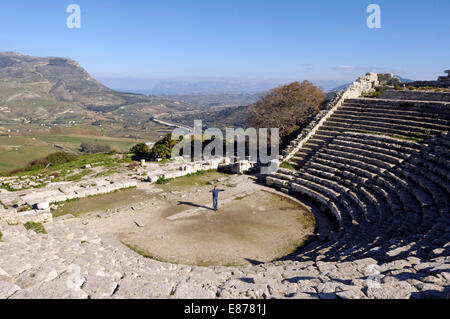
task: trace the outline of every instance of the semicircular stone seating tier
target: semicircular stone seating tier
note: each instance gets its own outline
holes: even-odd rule
[[[438,248],[447,247],[440,250],[440,256],[449,256],[450,228],[450,131],[450,103],[444,102],[377,99],[358,99],[346,100],[290,161],[294,169],[282,168],[265,179],[267,184],[315,205],[326,212],[335,226],[329,231],[328,238],[322,242],[317,240],[289,258],[305,259],[310,258],[331,261],[353,260],[368,257],[380,260],[413,256],[425,259]]]

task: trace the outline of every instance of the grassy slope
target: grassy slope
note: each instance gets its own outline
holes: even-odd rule
[[[73,150],[78,150],[81,144],[84,143],[97,144],[106,145],[117,148],[120,151],[125,151],[138,142],[136,141],[123,141],[111,139],[111,140],[99,137],[91,137],[73,136],[55,135],[50,136],[40,136],[39,139],[45,141],[63,146],[69,148]]]
[[[44,157],[57,151],[57,149],[50,146],[46,143],[38,140],[34,140],[30,137],[13,137],[9,138],[4,136],[0,136],[0,172],[19,168],[25,166],[29,162],[36,159]]]
[[[60,145],[77,151],[82,143],[86,143],[107,145],[120,151],[126,152],[132,146],[138,142],[134,140],[128,140],[121,138],[112,138],[100,136],[46,135],[37,135],[33,136],[13,136],[10,138],[7,136],[0,136],[0,172],[4,172],[23,167],[30,162],[61,150],[52,146],[52,144]]]

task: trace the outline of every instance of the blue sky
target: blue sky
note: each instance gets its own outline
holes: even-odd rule
[[[97,77],[169,78],[218,77],[249,79],[268,79],[270,78],[350,81],[367,71],[392,72],[412,79],[434,79],[450,66],[450,0],[370,0],[321,1],[285,0],[225,0],[131,0],[127,1],[111,0],[36,0],[0,1],[0,51],[14,51],[35,56],[63,56],[75,59],[92,74]],[[81,6],[82,29],[68,29],[66,7],[73,2]],[[371,2],[381,6],[382,29],[368,29],[366,8]]]

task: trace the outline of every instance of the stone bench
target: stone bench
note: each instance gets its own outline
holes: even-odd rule
[[[354,102],[346,101],[340,109],[365,111],[366,110],[370,112],[375,111],[379,111],[392,112],[400,114],[406,114],[410,113],[421,114],[422,116],[426,116],[433,117],[437,114],[441,114],[444,118],[448,119],[448,115],[450,115],[450,110],[447,106],[442,103],[435,104],[435,103],[413,103],[404,101],[390,105],[388,101],[380,102],[376,100],[372,100],[369,102],[376,102],[374,103],[366,103]]]
[[[410,153],[406,152],[400,151],[391,146],[393,145],[388,143],[377,141],[368,141],[361,139],[357,142],[356,140],[348,138],[342,136],[338,136],[334,141],[333,139],[333,144],[360,150],[368,151],[374,153],[379,153],[396,158],[395,161],[397,162],[401,159],[403,159],[410,156]]]
[[[379,168],[373,165],[369,164],[356,160],[345,158],[340,157],[325,153],[318,153],[313,160],[324,165],[335,167],[343,171],[345,170],[356,174],[362,177],[367,178],[373,178],[380,173]]]
[[[418,137],[417,134],[409,131],[400,130],[396,129],[391,129],[374,126],[361,126],[345,125],[341,125],[341,123],[337,123],[327,122],[322,128],[321,134],[327,134],[331,136],[335,137],[344,133],[350,132],[359,133],[369,133],[387,135],[395,135],[399,136],[403,138]],[[422,138],[424,134],[423,133]]]
[[[356,106],[346,106],[342,109],[342,113],[348,112],[352,112],[358,114],[376,114],[377,117],[381,117],[388,118],[392,116],[395,118],[395,116],[403,116],[405,120],[409,117],[417,119],[418,118],[423,119],[427,122],[432,123],[436,123],[440,122],[445,125],[450,119],[450,113],[440,111],[414,110],[395,109],[389,108],[376,108]],[[440,121],[436,122],[435,119]]]
[[[340,123],[344,127],[353,127],[359,129],[370,127],[374,127],[400,131],[413,132],[429,133],[433,135],[439,134],[442,130],[443,131],[449,128],[447,126],[437,125],[432,125],[431,129],[427,123],[410,121],[401,123],[401,124],[394,120],[387,118],[382,120],[378,119],[373,120],[366,120],[362,117],[355,117],[357,118],[347,117],[342,118],[338,117],[333,117],[328,123]]]
[[[416,175],[421,177],[421,181],[431,181],[445,192],[450,195],[450,181],[449,181],[440,175],[433,172],[429,170],[424,170],[422,167],[414,165],[408,162],[403,162],[403,166],[408,169],[410,173],[409,174],[415,173]],[[433,193],[437,191],[433,190]]]
[[[360,116],[378,118],[388,118],[404,120],[418,121],[422,121],[426,123],[437,124],[441,125],[450,126],[450,120],[436,117],[436,113],[410,112],[393,112],[384,110],[372,109],[358,109],[350,107],[342,108],[335,112],[335,116]]]
[[[434,163],[433,160],[429,160],[425,158],[421,158],[418,157],[411,159],[410,163],[413,163],[418,166],[426,168],[426,169],[435,173],[448,181],[450,181],[450,171],[444,167],[440,167],[440,163]]]
[[[418,134],[425,135],[429,133],[432,134],[437,134],[441,131],[435,130],[425,129],[419,126],[393,125],[386,123],[373,122],[365,121],[354,121],[349,119],[344,122],[340,122],[339,120],[330,119],[328,122],[323,125],[323,130],[328,129],[334,131],[346,132],[344,131],[362,132],[366,133],[368,132],[381,133],[389,135],[396,135],[408,137],[418,137]]]
[[[390,128],[397,127],[402,128],[417,127],[429,130],[435,132],[444,131],[449,129],[449,125],[435,123],[431,123],[428,121],[422,121],[422,119],[427,117],[412,119],[399,119],[394,117],[386,116],[369,116],[364,114],[355,115],[347,114],[341,115],[337,114],[333,115],[333,121],[349,121],[353,123],[362,124],[375,125],[375,124]]]
[[[418,154],[420,151],[419,146],[417,142],[411,141],[401,140],[385,136],[379,135],[370,135],[353,132],[346,132],[345,134],[337,137],[336,140],[339,140],[354,144],[356,146],[375,147],[378,149],[383,149],[387,152],[392,152],[392,154]]]
[[[350,152],[329,148],[321,150],[321,154],[325,153],[326,154],[335,155],[333,156],[339,157],[346,160],[355,160],[365,164],[364,166],[372,168],[372,171],[378,173],[383,173],[385,169],[390,169],[395,165],[385,161],[370,157],[357,154]]]
[[[328,206],[327,205],[330,199],[321,193],[309,188],[304,185],[296,184],[298,183],[292,183],[291,188],[292,192],[301,194],[308,197],[313,200],[317,201],[319,203],[324,206]]]
[[[429,101],[399,100],[383,99],[361,98],[354,98],[352,99],[347,99],[343,102],[346,104],[349,103],[361,105],[384,105],[389,107],[394,106],[398,106],[404,108],[415,108],[413,107],[425,108],[449,109],[450,105],[450,102]]]
[[[310,181],[321,185],[322,186],[337,192],[338,193],[342,191],[344,192],[348,191],[348,189],[340,185],[336,182],[333,180],[325,178],[323,175],[316,175],[314,171],[302,169],[303,170],[299,171],[296,177],[297,179],[301,179],[306,181]]]
[[[417,173],[413,166],[406,166],[407,170],[398,170],[398,172],[411,179],[415,183],[424,189],[433,198],[435,203],[439,206],[446,206],[450,204],[450,188],[448,183],[446,183],[441,179],[432,178],[437,176],[432,173],[428,172],[423,173],[421,172]]]
[[[387,162],[393,164],[399,164],[403,162],[405,158],[400,158],[400,156],[407,157],[410,155],[404,154],[395,154],[395,156],[391,154],[387,154],[378,149],[376,150],[369,150],[362,148],[354,147],[355,145],[351,146],[345,143],[340,142],[335,140],[327,146],[329,148],[349,153],[355,153],[361,156],[364,156],[368,158],[378,159],[382,162]],[[385,167],[383,163],[383,167]]]
[[[295,184],[300,185],[306,186],[308,188],[324,194],[329,198],[337,199],[340,195],[339,193],[320,184],[312,181],[300,178],[296,178],[294,181]]]
[[[0,214],[0,220],[12,225],[20,224],[24,224],[28,222],[40,223],[44,223],[51,222],[53,218],[52,213],[48,210],[31,210],[22,212],[18,212],[15,210],[10,210]]]

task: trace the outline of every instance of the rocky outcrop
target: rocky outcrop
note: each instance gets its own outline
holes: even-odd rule
[[[420,87],[433,87],[446,88],[450,88],[450,70],[445,70],[444,73],[447,73],[447,76],[442,76],[438,77],[437,81],[413,81],[415,82],[408,83],[408,86]]]
[[[0,55],[0,106],[10,107],[11,112],[8,116],[29,117],[34,119],[38,117],[48,119],[53,117],[56,113],[69,111],[76,113],[85,113],[87,109],[99,111],[112,111],[123,105],[128,105],[143,102],[150,102],[150,98],[144,95],[132,94],[119,92],[109,89],[97,81],[76,62],[68,58],[40,57],[35,57],[3,51]],[[28,103],[17,103],[32,100],[34,108],[25,107]]]

